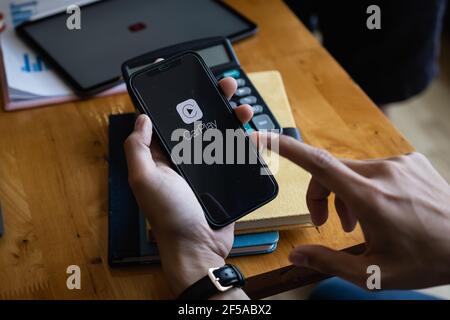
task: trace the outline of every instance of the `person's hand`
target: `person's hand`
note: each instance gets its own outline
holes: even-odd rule
[[[129,182],[141,210],[148,218],[158,245],[162,263],[167,279],[176,295],[180,294],[187,287],[206,275],[209,267],[221,267],[232,246],[234,235],[234,224],[219,230],[212,230],[207,223],[203,210],[192,190],[184,179],[170,167],[169,161],[158,145],[152,142],[152,123],[146,115],[140,115],[136,120],[134,132],[127,139],[124,146],[127,159]],[[233,95],[237,88],[236,81],[231,78],[224,78],[219,83],[224,94],[229,98]],[[234,109],[239,120],[244,123],[250,120],[253,114],[251,107],[247,105],[242,105]],[[242,292],[235,293],[234,298],[244,297]]]
[[[414,153],[389,159],[360,161],[348,160],[338,160],[327,152],[307,145],[287,137],[279,137],[279,153],[310,172],[312,177],[307,194],[307,203],[314,225],[319,226],[325,223],[328,217],[328,199],[331,192],[335,193],[335,207],[345,232],[351,232],[359,221],[366,240],[366,252],[362,255],[356,256],[317,245],[303,245],[292,250],[289,257],[293,265],[311,268],[323,273],[338,276],[365,288],[368,276],[367,267],[375,264],[381,268],[381,289],[396,288],[420,288],[435,285],[450,283],[450,186],[436,171],[425,157],[418,153]]]

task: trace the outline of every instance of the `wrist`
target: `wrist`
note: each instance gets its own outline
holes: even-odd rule
[[[166,275],[166,277],[173,291],[176,296],[180,295],[184,290],[208,274],[208,268],[217,267],[222,267],[225,263],[224,258],[215,253],[207,247],[196,246],[194,250],[190,249],[172,251],[169,255],[161,255],[162,265]]]
[[[440,284],[450,284],[450,268],[447,266],[450,266],[450,246],[447,246],[446,254],[443,256],[446,257],[446,261],[442,266],[442,277],[443,282]]]

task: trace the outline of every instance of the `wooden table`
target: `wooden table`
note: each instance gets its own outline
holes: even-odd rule
[[[108,155],[108,114],[132,112],[134,108],[126,94],[113,96],[12,113],[0,112],[0,198],[3,208],[6,234],[0,240],[0,297],[19,298],[143,299],[172,298],[160,266],[112,269],[107,265]],[[411,146],[297,19],[282,1],[274,0],[229,0],[230,4],[256,22],[261,27],[257,35],[235,45],[236,52],[247,72],[277,69],[282,74],[297,124],[301,129],[307,143],[327,149],[337,156],[357,159],[392,156],[412,151]],[[319,279],[320,275],[291,267],[287,258],[289,251],[298,244],[317,243],[339,249],[348,248],[364,242],[360,229],[350,233],[343,233],[333,208],[331,218],[323,227],[281,232],[281,239],[277,251],[267,255],[229,259],[239,266],[248,278],[247,292],[253,297],[263,297]],[[81,290],[68,290],[66,286],[66,268],[73,263],[80,266],[82,275]],[[362,246],[351,249],[360,252]]]

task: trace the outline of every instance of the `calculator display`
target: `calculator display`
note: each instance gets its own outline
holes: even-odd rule
[[[231,60],[227,51],[223,45],[218,45],[200,50],[196,51],[203,59],[207,65],[207,66],[211,68],[214,67],[231,62]]]

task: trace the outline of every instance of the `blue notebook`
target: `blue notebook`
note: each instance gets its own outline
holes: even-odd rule
[[[109,242],[108,250],[109,264],[112,266],[134,264],[150,264],[159,262],[159,255],[156,243],[149,239],[145,217],[141,214],[128,183],[126,160],[123,148],[123,144],[128,135],[132,132],[134,126],[135,114],[110,115],[109,138]],[[241,256],[245,255],[269,253],[276,249],[280,234],[276,231],[242,235],[236,235],[234,241],[230,256]]]
[[[266,232],[241,235],[235,235],[232,249],[229,256],[231,257],[249,255],[268,253],[272,252],[276,249],[279,238],[279,233],[275,231],[273,232]],[[148,239],[148,231],[145,218],[141,213],[140,222],[140,254],[139,261],[158,262],[159,260],[159,252],[156,243]]]
[[[279,233],[275,231],[276,232],[265,232],[252,234],[238,235],[235,236],[233,246],[229,256],[232,257],[268,253],[272,252],[276,249],[279,238]],[[140,253],[139,257],[123,257],[120,259],[116,259],[116,264],[124,264],[131,261],[133,262],[146,263],[155,263],[160,261],[158,249],[156,243],[148,239],[148,231],[145,218],[141,214],[140,221]]]

